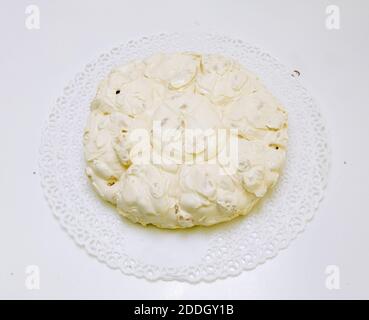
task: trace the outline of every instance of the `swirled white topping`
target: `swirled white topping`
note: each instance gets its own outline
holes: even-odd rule
[[[184,228],[199,225],[210,225],[229,220],[239,215],[246,215],[278,180],[285,159],[287,143],[287,114],[277,100],[267,91],[258,78],[235,61],[219,55],[202,55],[195,53],[176,53],[172,54],[158,54],[141,61],[135,61],[115,69],[101,83],[91,107],[91,111],[84,134],[84,148],[87,165],[86,173],[99,195],[116,206],[119,213],[133,221],[144,225],[151,224],[164,228]],[[231,138],[237,148],[237,161],[232,170],[220,158],[227,154]],[[217,134],[222,130],[227,133],[223,136]]]

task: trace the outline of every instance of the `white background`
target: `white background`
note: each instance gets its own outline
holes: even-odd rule
[[[143,1],[139,0],[129,1],[9,1],[1,1],[0,14],[0,95],[1,99],[0,128],[0,298],[186,298],[369,298],[369,204],[369,90],[368,86],[369,66],[369,2],[364,0],[266,1]],[[71,240],[54,219],[43,197],[38,174],[38,150],[42,128],[49,110],[64,87],[84,65],[101,53],[132,38],[162,32],[190,30],[215,32],[242,39],[250,43],[258,45],[278,58],[293,70],[298,69],[301,73],[300,79],[317,101],[327,121],[332,149],[332,165],[326,197],[306,231],[275,258],[253,270],[236,277],[209,283],[192,284],[176,282],[153,282],[124,275],[119,271],[110,269],[88,255]],[[25,7],[30,4],[38,5],[41,12],[41,30],[26,30],[25,25]],[[341,14],[341,30],[327,30],[325,26],[326,8],[330,4],[338,4]],[[25,286],[25,269],[27,265],[39,265],[41,273],[40,290],[27,290]],[[328,290],[325,285],[327,265],[337,265],[340,269],[340,290]]]

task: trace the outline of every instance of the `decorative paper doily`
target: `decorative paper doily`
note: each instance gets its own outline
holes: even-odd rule
[[[318,108],[307,92],[283,65],[270,55],[251,45],[221,35],[190,34],[161,34],[130,41],[100,56],[84,68],[66,88],[51,112],[43,136],[40,152],[40,166],[41,180],[45,195],[53,212],[69,235],[92,255],[113,268],[119,268],[123,273],[151,279],[182,280],[192,282],[209,281],[237,274],[244,270],[250,270],[274,256],[302,231],[315,212],[323,196],[329,168],[329,153],[325,126]],[[217,53],[234,58],[260,77],[270,91],[282,102],[289,114],[289,141],[286,166],[279,182],[271,193],[250,215],[209,228],[199,227],[188,230],[162,230],[133,224],[118,215],[114,208],[102,201],[92,189],[84,172],[85,164],[83,156],[82,134],[89,111],[90,103],[94,96],[99,81],[104,78],[113,67],[137,58],[143,59],[155,52],[196,51],[203,53]]]

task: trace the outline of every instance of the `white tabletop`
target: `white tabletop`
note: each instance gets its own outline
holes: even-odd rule
[[[369,298],[369,250],[369,207],[368,203],[369,161],[369,104],[368,83],[369,67],[368,18],[369,2],[365,0],[264,1],[198,1],[117,1],[61,1],[21,0],[4,2],[0,11],[1,67],[1,123],[0,192],[0,298],[185,298],[234,298],[238,299],[261,298]],[[240,276],[210,283],[153,282],[124,275],[120,271],[112,270],[88,255],[72,241],[60,227],[44,200],[38,174],[38,151],[42,126],[53,103],[69,80],[89,61],[115,45],[135,37],[162,32],[188,30],[222,33],[258,45],[278,58],[292,69],[300,70],[301,80],[318,102],[329,127],[332,152],[332,166],[326,196],[314,218],[305,232],[275,258],[249,272],[244,272]],[[40,11],[40,29],[26,29],[26,7],[31,3],[37,5]],[[26,282],[26,267],[33,264],[39,267],[40,285],[39,290],[30,290]],[[326,26],[327,6],[333,3],[338,6],[340,17],[340,28],[331,30]],[[327,273],[339,270],[339,282],[327,287]],[[331,264],[338,268],[327,269]]]

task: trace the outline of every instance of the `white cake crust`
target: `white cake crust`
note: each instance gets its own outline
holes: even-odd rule
[[[157,54],[142,61],[135,61],[115,69],[100,83],[96,96],[91,105],[91,110],[84,134],[84,150],[86,162],[86,173],[98,194],[105,200],[115,205],[119,213],[132,221],[146,225],[151,224],[163,228],[184,228],[200,225],[208,226],[247,214],[253,207],[277,182],[285,161],[287,144],[287,114],[279,102],[270,94],[257,77],[235,61],[219,55],[205,55],[185,53]],[[223,153],[227,152],[227,139],[237,139],[237,163],[232,172],[216,159]],[[144,144],[136,140],[138,132],[148,132],[149,143]],[[194,132],[196,144],[183,139],[187,132]],[[153,132],[158,123],[163,133],[159,140]],[[222,140],[215,133],[221,130],[227,131],[227,138]],[[142,153],[150,154],[150,161],[142,164]]]

